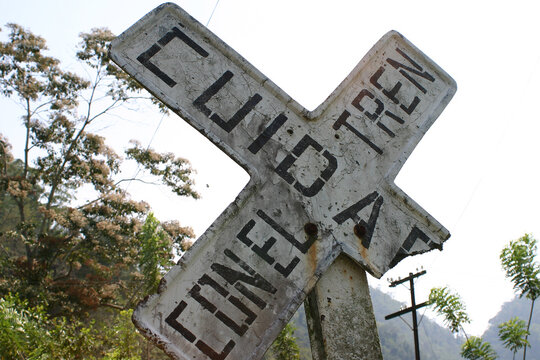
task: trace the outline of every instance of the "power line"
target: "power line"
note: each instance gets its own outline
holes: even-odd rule
[[[166,114],[163,114],[146,148],[147,151],[150,147],[161,125]],[[206,24],[207,28],[211,20],[218,5],[220,0],[217,0],[213,9]],[[137,164],[137,168],[135,172],[135,175],[131,179],[136,178],[140,171],[140,164]],[[132,180],[129,180],[128,184],[127,184],[125,189],[127,192],[127,190],[132,182]]]
[[[149,150],[152,143],[161,125],[166,114],[164,113],[161,118],[146,148],[146,150]],[[141,164],[137,163],[137,167],[134,174],[127,184],[125,188],[126,193],[128,189],[132,182],[138,175],[140,171],[140,165]]]
[[[219,3],[220,0],[217,0],[215,5],[208,20],[206,24],[206,26],[207,28],[209,24]]]

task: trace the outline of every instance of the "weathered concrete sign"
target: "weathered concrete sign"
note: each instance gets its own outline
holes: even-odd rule
[[[110,55],[118,64],[179,115],[206,136],[248,171],[252,179],[244,190],[165,277],[158,294],[148,297],[135,311],[134,320],[141,330],[158,341],[168,353],[180,359],[259,359],[323,273],[340,253],[344,253],[373,275],[379,277],[405,257],[440,247],[450,234],[437,221],[394,185],[393,180],[412,150],[452,97],[456,88],[454,81],[440,68],[397,32],[390,32],[383,37],[330,96],[314,112],[307,111],[233,50],[176,5],[164,4],[147,15],[115,40]]]

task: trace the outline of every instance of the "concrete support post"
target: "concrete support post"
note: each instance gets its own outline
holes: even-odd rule
[[[306,300],[305,305],[313,358],[315,360],[383,360],[382,353],[366,275],[365,271],[345,255],[340,255],[320,279]]]

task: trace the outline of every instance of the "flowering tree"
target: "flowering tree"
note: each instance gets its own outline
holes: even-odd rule
[[[0,42],[0,92],[21,105],[25,144],[20,154],[14,154],[7,138],[0,134],[0,298],[15,292],[31,306],[44,305],[49,316],[81,314],[100,307],[126,309],[131,307],[142,293],[154,288],[158,273],[168,267],[174,255],[184,250],[193,236],[190,228],[180,226],[177,222],[159,223],[152,215],[143,227],[150,209],[146,203],[133,200],[121,187],[120,171],[121,159],[105,142],[103,138],[89,131],[90,124],[119,107],[134,101],[154,101],[136,82],[110,61],[107,51],[108,44],[115,36],[104,28],[81,34],[77,57],[86,70],[86,78],[62,69],[58,60],[46,54],[46,40],[15,24],[7,24],[9,32],[6,42]],[[127,158],[135,161],[179,196],[199,197],[193,188],[192,170],[188,161],[170,154],[160,154],[135,143],[127,152]],[[74,200],[82,187],[90,188],[95,197],[86,203],[74,205]]]

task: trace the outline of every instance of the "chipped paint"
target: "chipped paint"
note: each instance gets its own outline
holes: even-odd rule
[[[260,359],[294,311],[341,252],[378,278],[404,257],[438,248],[449,235],[448,231],[392,182],[406,159],[456,91],[456,84],[445,72],[397,32],[391,31],[382,38],[329,97],[314,111],[306,110],[227,45],[176,5],[168,3],[158,7],[113,41],[110,53],[112,59],[185,120],[207,137],[245,169],[252,176],[247,186],[164,278],[157,293],[141,303],[134,312],[134,323],[176,359]],[[370,303],[363,300],[356,305],[369,307]]]

